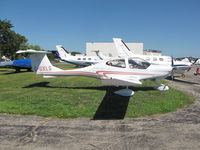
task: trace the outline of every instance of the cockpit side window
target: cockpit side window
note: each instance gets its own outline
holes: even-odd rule
[[[157,61],[157,57],[153,57],[153,61]]]
[[[150,58],[148,57],[147,56],[146,61],[150,61]]]
[[[150,65],[151,64],[146,61],[141,59],[130,59],[128,60],[129,66],[129,68],[132,69],[147,69]]]
[[[106,64],[110,66],[124,68],[126,68],[125,61],[124,59],[115,59],[117,60],[112,60],[107,62]]]
[[[163,58],[159,58],[159,61],[164,61],[164,59]]]

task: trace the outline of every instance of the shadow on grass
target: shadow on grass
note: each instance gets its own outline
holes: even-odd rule
[[[97,87],[99,86],[91,87],[68,87],[70,86],[63,87],[57,86],[53,86],[47,85],[50,83],[48,82],[38,82],[40,83],[36,83],[23,87],[24,88],[32,88],[37,87],[52,88],[58,88],[73,89],[84,89],[99,90],[106,90],[108,92],[112,92],[112,93],[117,90],[123,89],[125,87],[121,87],[107,86],[101,86]],[[152,87],[130,87],[128,88],[134,91],[145,91],[156,90]]]
[[[94,116],[93,115],[93,120],[103,120],[124,119],[127,110],[130,97],[125,97],[115,94],[114,93],[115,90],[111,87],[106,90],[106,93]]]
[[[4,74],[2,75],[16,74],[28,72],[32,72],[30,70],[24,69],[23,69],[19,71],[17,71],[13,68],[8,68],[7,70],[5,69],[0,69],[0,72],[6,72],[1,74]]]
[[[17,74],[28,72],[29,71],[21,71],[19,72],[14,71],[10,72],[4,73],[4,75]]]
[[[118,90],[122,89],[122,87],[107,87],[105,96],[104,97],[95,114],[93,117],[93,120],[105,120],[124,119],[128,106],[130,98],[131,97],[126,97],[115,94],[114,92]],[[131,89],[134,91],[145,91],[156,90],[152,87],[129,87],[129,89]]]
[[[102,90],[106,91],[106,93],[97,110],[92,119],[95,120],[107,120],[122,119],[125,117],[129,102],[130,97],[126,97],[115,94],[114,95],[114,91],[121,89],[123,88],[121,87],[110,87],[106,86],[94,87],[62,87],[48,86],[49,82],[41,82],[39,83],[32,84],[23,88],[27,88],[39,87],[52,88],[57,88],[76,89],[85,89],[98,90]],[[134,91],[147,91],[154,90],[154,88],[152,87],[128,87]]]
[[[184,83],[189,84],[198,84],[199,86],[199,83],[195,82],[187,81],[179,79],[173,79],[173,80],[169,78],[165,78],[168,80],[172,80],[171,81]]]
[[[24,88],[30,88],[37,87],[52,88],[58,88],[73,89],[84,89],[99,90],[105,90],[109,87],[104,86],[96,87],[65,87],[53,86],[47,85],[50,83],[48,82],[41,82],[33,84],[23,87]]]
[[[3,75],[15,73],[15,70],[12,68],[6,67],[8,68],[4,67],[0,67],[0,72],[6,72],[4,73],[3,74]]]
[[[9,71],[5,69],[1,69],[0,67],[0,72],[8,72]],[[4,73],[4,74],[5,74],[6,73]]]

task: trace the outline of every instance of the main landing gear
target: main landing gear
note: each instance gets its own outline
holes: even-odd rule
[[[125,96],[129,97],[134,95],[134,91],[130,89],[128,89],[128,85],[125,89],[123,89],[113,92],[116,94],[120,95],[121,96]]]
[[[134,91],[128,88],[128,86],[124,89],[118,90],[114,92],[116,94],[121,96],[125,96],[129,97],[134,95]],[[156,81],[153,81],[158,85],[154,88],[157,90],[161,91],[165,91],[169,90],[169,87],[168,86],[164,84],[160,84]]]

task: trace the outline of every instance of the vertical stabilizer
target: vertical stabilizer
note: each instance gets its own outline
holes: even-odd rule
[[[103,53],[98,50],[99,51],[94,51],[98,57],[102,60],[107,60],[108,59]]]
[[[58,52],[59,56],[61,60],[65,60],[71,55],[61,46],[63,45],[56,45],[56,48]]]
[[[119,58],[120,57],[129,57],[134,55],[123,41],[122,39],[118,38],[113,38],[114,43],[118,53]]]
[[[32,72],[33,71],[37,73],[35,74],[43,74],[54,71],[58,71],[62,70],[58,68],[53,66],[49,60],[46,54],[50,52],[43,51],[29,50],[25,50],[23,51],[19,51],[16,53],[31,53],[30,57],[31,59]]]

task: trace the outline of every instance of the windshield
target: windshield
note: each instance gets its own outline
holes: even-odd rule
[[[138,58],[132,58],[128,60],[130,70],[131,69],[147,69],[150,65],[151,64],[146,61],[142,59]]]

